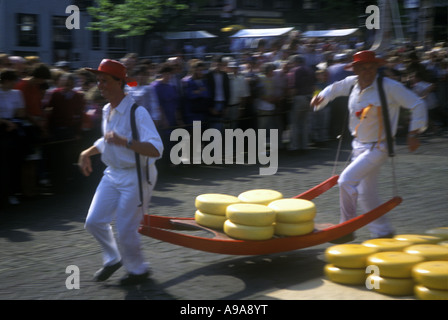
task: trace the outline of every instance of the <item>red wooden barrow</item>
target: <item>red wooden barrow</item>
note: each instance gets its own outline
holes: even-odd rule
[[[200,226],[196,223],[194,218],[179,218],[150,215],[145,215],[144,219],[139,231],[143,235],[173,244],[189,248],[213,253],[233,255],[263,255],[296,250],[322,244],[342,237],[357,230],[385,214],[394,208],[403,201],[400,197],[396,196],[373,210],[340,224],[334,225],[329,224],[321,225],[316,225],[316,229],[312,233],[300,236],[281,237],[277,237],[267,240],[251,241],[234,239],[229,237],[221,231]],[[307,200],[312,200],[330,189],[337,184],[338,176],[336,175],[318,185],[303,193],[294,197]],[[182,232],[194,229],[208,231],[211,237],[197,236]]]

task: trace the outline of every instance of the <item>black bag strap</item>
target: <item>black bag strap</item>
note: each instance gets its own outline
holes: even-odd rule
[[[138,179],[139,187],[139,191],[140,203],[139,207],[143,206],[143,197],[142,184],[141,169],[140,158],[139,154],[135,151],[136,166]],[[137,141],[139,140],[139,136],[136,124],[135,116],[135,112],[139,105],[135,104],[134,103],[131,109],[131,122],[132,138]]]
[[[385,131],[388,149],[389,157],[394,157],[395,155],[393,143],[393,136],[392,136],[390,120],[387,101],[384,90],[383,83],[383,76],[379,75],[377,79],[379,94],[381,101],[382,111]]]

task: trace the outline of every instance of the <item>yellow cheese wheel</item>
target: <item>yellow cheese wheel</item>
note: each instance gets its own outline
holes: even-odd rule
[[[276,214],[276,221],[283,223],[300,223],[309,221],[314,219],[316,215],[316,208],[314,203],[310,201],[302,199],[282,199],[271,202],[268,206],[274,210]]]
[[[274,226],[266,226],[262,227],[256,226],[247,226],[234,223],[227,219],[224,224],[224,232],[229,236],[236,239],[243,240],[266,240],[271,239],[274,235]]]
[[[448,227],[439,227],[441,228],[437,228],[431,229],[426,231],[425,234],[442,238],[444,240],[448,240]]]
[[[234,204],[227,207],[226,214],[227,219],[234,223],[239,224],[251,226],[271,226],[275,221],[276,216],[274,210],[264,205],[254,204],[238,203],[240,204]]]
[[[443,242],[440,242],[437,244],[445,247],[448,247],[448,241],[441,241]]]
[[[383,277],[398,278],[412,278],[412,269],[415,265],[424,261],[424,258],[419,256],[415,255],[408,254],[404,252],[392,252],[379,252],[369,256],[367,259],[367,264],[377,266],[379,269],[379,275]]]
[[[434,244],[441,241],[442,239],[438,237],[428,235],[410,234],[404,234],[400,235],[397,235],[393,238],[402,241],[410,242],[413,244],[424,244],[428,243],[430,244]]]
[[[412,245],[412,243],[411,242],[396,240],[398,239],[388,238],[379,238],[375,239],[371,239],[363,242],[362,244],[366,246],[371,247],[378,249],[378,251],[382,252],[385,251],[402,251],[407,247]]]
[[[361,244],[342,244],[330,247],[325,250],[325,257],[327,262],[341,268],[366,268],[367,264],[367,257],[377,252],[376,248],[367,247]]]
[[[423,300],[448,300],[448,290],[441,290],[431,289],[426,287],[422,285],[416,285],[414,289],[414,293],[417,298]]]
[[[241,193],[238,197],[241,202],[248,203],[267,205],[273,201],[278,200],[283,198],[283,194],[279,192],[274,190],[266,189],[253,189],[255,190],[251,190]]]
[[[427,261],[414,266],[412,271],[414,280],[418,283],[432,289],[444,290],[448,290],[448,261]]]
[[[391,278],[383,277],[373,274],[372,274],[367,277],[366,281],[372,283],[373,290],[380,293],[388,295],[397,296],[408,296],[413,295],[414,291],[415,281],[411,278]]]
[[[225,216],[226,212],[227,206],[240,202],[238,198],[232,195],[209,193],[211,194],[203,194],[196,197],[195,202],[196,209],[203,213],[218,215]]]
[[[424,259],[429,261],[434,260],[448,260],[448,248],[439,245],[433,244],[422,244],[418,245],[414,245],[407,248],[403,251],[410,254],[422,256]]]
[[[327,277],[330,281],[342,284],[351,285],[364,285],[366,280],[367,275],[364,268],[358,269],[340,268],[335,266],[331,264],[327,264],[324,268],[324,272]]]
[[[314,231],[314,221],[307,221],[309,222],[297,223],[285,223],[277,222],[274,224],[275,230],[275,234],[279,236],[298,236],[308,234]]]
[[[226,221],[226,217],[224,216],[207,214],[199,211],[198,209],[195,213],[195,221],[200,225],[206,227],[223,230],[221,229],[223,229],[224,222]]]

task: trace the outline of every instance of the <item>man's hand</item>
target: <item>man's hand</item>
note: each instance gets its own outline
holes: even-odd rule
[[[82,152],[79,157],[78,161],[78,165],[80,169],[82,174],[87,177],[93,172],[90,156],[86,155],[86,153],[84,152]]]
[[[107,133],[104,136],[106,143],[113,144],[119,146],[126,147],[127,143],[127,139],[124,137],[123,137],[112,131]]]
[[[420,147],[420,142],[417,135],[412,133],[409,133],[407,137],[407,142],[408,148],[410,152],[414,152],[416,150]]]
[[[310,105],[312,108],[313,109],[319,105],[323,102],[324,98],[319,96],[320,95],[317,95],[313,97],[310,103]]]
[[[98,149],[94,146],[93,146],[81,152],[81,153],[78,160],[78,165],[82,174],[87,177],[93,172],[92,165],[90,157],[92,156],[100,153]]]

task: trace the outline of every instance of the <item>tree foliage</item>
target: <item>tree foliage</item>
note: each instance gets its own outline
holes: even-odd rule
[[[171,0],[123,0],[119,1],[115,0],[96,0],[95,5],[88,8],[88,12],[94,19],[91,23],[89,29],[107,32],[113,32],[119,37],[139,36],[144,34],[151,29],[165,16],[188,9],[187,5],[179,3],[179,1]]]

